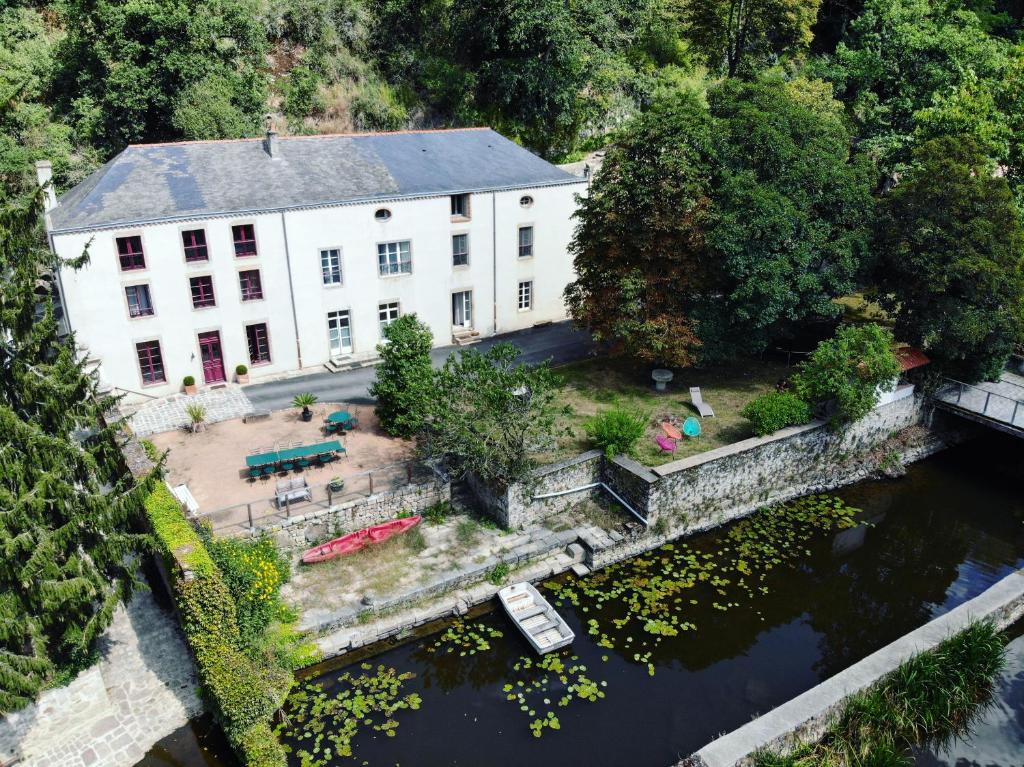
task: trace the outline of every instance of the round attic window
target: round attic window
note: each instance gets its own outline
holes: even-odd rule
[[[380,209],[376,210],[374,216],[376,220],[382,222],[387,221],[391,218],[392,214],[390,210],[385,208]]]
[[[532,196],[525,195],[520,198],[519,204],[520,202],[521,207],[528,208],[532,206],[534,202]]]

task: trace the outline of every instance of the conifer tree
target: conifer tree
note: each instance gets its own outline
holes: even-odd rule
[[[118,479],[115,426],[105,425],[102,415],[115,404],[112,398],[99,395],[94,378],[87,372],[71,338],[60,338],[46,277],[57,268],[43,242],[40,224],[42,194],[16,189],[7,177],[0,186],[0,714],[25,705],[58,672],[79,669],[90,659],[97,637],[110,623],[115,610],[137,583],[135,558],[147,539],[131,530],[149,483],[134,486],[130,479]]]

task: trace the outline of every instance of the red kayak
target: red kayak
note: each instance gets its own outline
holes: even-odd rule
[[[382,542],[415,526],[421,521],[422,517],[418,515],[390,521],[347,534],[305,551],[302,556],[301,560],[303,564],[313,564],[350,554],[360,550],[369,544]]]

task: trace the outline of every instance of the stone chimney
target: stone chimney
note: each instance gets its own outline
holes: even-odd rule
[[[49,211],[56,206],[57,201],[52,182],[52,165],[50,161],[44,160],[40,160],[35,163],[38,185],[44,189],[45,198],[44,207],[45,211]]]
[[[274,130],[273,115],[268,114],[266,117],[266,131],[263,145],[266,152],[271,158],[277,157],[279,150],[278,133]]]

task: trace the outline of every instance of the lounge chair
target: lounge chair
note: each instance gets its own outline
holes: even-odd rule
[[[676,449],[676,441],[665,436],[659,435],[655,437],[655,441],[661,449],[662,451],[674,453]]]
[[[703,401],[702,395],[700,387],[690,387],[689,391],[691,398],[691,402],[698,411],[701,417],[715,417],[712,407]]]

